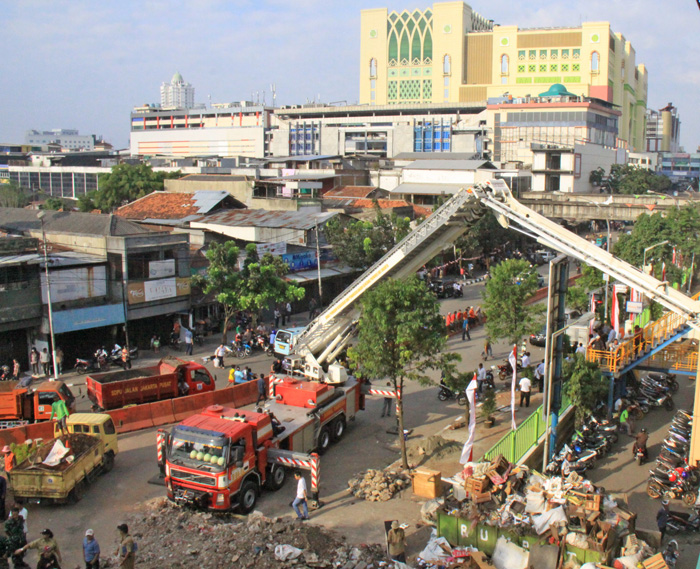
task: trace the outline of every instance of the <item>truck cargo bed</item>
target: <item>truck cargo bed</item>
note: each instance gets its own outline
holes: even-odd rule
[[[160,370],[158,366],[143,368],[137,368],[126,370],[101,373],[102,374],[90,374],[90,378],[94,381],[101,384],[105,384],[129,380],[156,376],[160,375]]]

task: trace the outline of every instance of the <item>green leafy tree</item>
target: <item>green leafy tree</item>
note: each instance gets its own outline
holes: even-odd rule
[[[229,323],[239,310],[251,311],[254,325],[261,310],[279,302],[291,302],[303,298],[305,292],[303,288],[288,283],[283,277],[288,272],[288,266],[278,257],[266,254],[259,258],[255,244],[247,244],[246,255],[242,269],[238,270],[240,250],[232,240],[220,244],[214,243],[205,254],[210,264],[206,274],[193,277],[194,284],[201,287],[205,294],[215,294],[218,302],[224,307],[224,320],[222,341],[226,342],[226,334]]]
[[[40,209],[49,210],[53,210],[57,211],[66,209],[66,203],[63,199],[54,197],[50,197],[41,205]]]
[[[24,207],[30,202],[26,191],[15,183],[11,182],[7,184],[0,184],[0,207],[19,208]]]
[[[602,271],[599,270],[587,264],[582,264],[581,277],[577,278],[576,284],[582,288],[587,292],[601,288],[605,283]]]
[[[608,178],[608,185],[613,193],[632,195],[643,194],[649,192],[658,192],[662,193],[671,189],[672,183],[669,178],[646,169],[626,164],[624,165],[616,164],[611,166],[610,174]]]
[[[431,382],[426,373],[428,369],[446,370],[459,356],[441,353],[446,343],[444,319],[439,312],[439,304],[435,297],[416,276],[403,280],[386,280],[364,295],[362,302],[357,343],[348,353],[350,359],[355,362],[362,374],[370,379],[388,379],[394,388],[404,393],[405,380],[414,380],[426,384]],[[403,398],[397,401],[398,431],[403,467],[408,468],[406,446],[403,434],[404,427]]]
[[[587,311],[590,305],[589,296],[585,289],[579,286],[568,287],[566,294],[566,303],[569,308],[576,310],[582,313]]]
[[[535,332],[541,324],[540,316],[545,309],[543,305],[527,305],[526,301],[531,298],[538,289],[538,274],[527,261],[516,259],[509,259],[493,267],[483,293],[487,335],[493,340],[505,338],[512,344],[517,344],[520,338]]]
[[[389,216],[382,212],[375,201],[375,210],[376,216],[374,221],[354,221],[346,224],[337,219],[330,220],[324,229],[327,240],[331,245],[335,254],[342,262],[351,267],[359,269],[365,269],[381,258],[386,253],[410,231],[410,222],[408,218],[402,218],[393,214]]]
[[[156,191],[162,191],[164,187],[164,180],[178,178],[182,176],[181,172],[168,173],[162,172],[155,172],[150,165],[142,163],[137,165],[121,164],[113,167],[111,173],[101,175],[99,179],[99,189],[80,197],[78,201],[78,206],[81,211],[90,211],[98,209],[104,212],[110,212],[127,203]]]
[[[471,225],[464,235],[457,240],[455,245],[464,257],[468,258],[484,256],[488,258],[500,247],[509,244],[514,248],[521,248],[527,238],[520,233],[504,227],[499,224],[493,211],[488,210],[477,222]]]
[[[564,392],[570,399],[575,409],[576,426],[581,426],[586,418],[591,415],[596,405],[605,398],[609,390],[609,381],[601,372],[597,362],[586,361],[585,357],[580,354],[575,354],[573,360],[565,363],[564,376],[569,378],[564,384],[563,388]]]

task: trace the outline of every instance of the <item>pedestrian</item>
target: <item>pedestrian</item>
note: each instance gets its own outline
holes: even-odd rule
[[[521,362],[521,366],[523,370],[525,369],[529,369],[531,364],[530,356],[530,352],[529,351],[525,351],[522,357]]]
[[[6,477],[0,476],[0,519],[4,520],[6,516],[6,500],[7,486],[7,482]]]
[[[119,562],[120,569],[134,569],[135,558],[137,547],[133,539],[129,534],[129,530],[127,524],[121,524],[117,526],[120,542],[117,554]]]
[[[193,335],[191,331],[187,330],[185,334],[185,340],[186,352],[185,350],[186,355],[192,355],[193,351]]]
[[[228,383],[229,385],[233,385],[235,381],[235,378],[236,366],[231,366],[229,373],[228,379]]]
[[[531,382],[529,378],[524,375],[520,380],[519,385],[521,393],[520,402],[519,408],[523,406],[524,401],[526,408],[528,408],[530,404],[531,386]]]
[[[277,357],[271,366],[271,373],[274,374],[278,374],[282,373],[283,369],[283,364],[281,358]]]
[[[234,375],[234,384],[237,385],[242,384],[246,382],[246,376],[245,371],[241,370],[239,366],[235,366]]]
[[[0,569],[9,569],[9,564],[8,559],[12,552],[9,539],[4,536],[0,536]]]
[[[39,375],[39,363],[40,357],[39,353],[35,347],[32,347],[30,354],[30,358],[31,370],[33,375]]]
[[[50,376],[50,355],[48,352],[47,348],[43,348],[42,352],[40,354],[40,362],[42,366],[44,376]]]
[[[391,528],[387,534],[387,540],[389,555],[392,560],[404,563],[406,562],[405,551],[405,531],[399,525],[398,521],[394,520],[391,525]]]
[[[18,508],[20,518],[22,518],[23,524],[23,528],[25,539],[28,534],[28,511],[20,502],[15,502],[14,507]],[[8,518],[12,515],[10,511],[10,515]]]
[[[493,356],[491,343],[489,338],[487,337],[485,340],[484,346],[484,350],[482,353],[482,355],[485,362],[488,358]]]
[[[470,327],[468,318],[464,318],[462,324],[462,341],[466,340],[465,339],[465,338],[471,340],[470,333]]]
[[[17,551],[21,552],[25,552],[29,549],[35,549],[42,553],[46,548],[50,548],[56,556],[59,563],[63,562],[62,561],[61,553],[53,533],[50,529],[47,528],[41,531],[41,537],[37,539],[25,544],[22,548]]]
[[[24,561],[24,556],[26,541],[26,536],[24,530],[24,521],[20,516],[18,507],[14,506],[11,511],[9,519],[5,521],[4,526],[5,531],[10,544],[11,558],[15,569],[29,567]]]
[[[266,381],[264,376],[261,372],[257,380],[258,396],[256,403],[256,407],[261,401],[263,402],[267,401]]]
[[[40,557],[37,564],[37,569],[61,569],[61,567],[57,556],[53,549],[49,546],[45,546],[41,552]]]
[[[643,344],[643,332],[639,325],[635,325],[634,330],[633,337],[633,341],[635,356],[637,355]]]
[[[216,362],[218,362],[218,365],[216,367],[224,368],[224,359],[226,352],[226,348],[225,346],[222,342],[219,347],[216,349],[215,354]]]
[[[155,334],[151,337],[150,342],[150,346],[151,350],[155,353],[155,342],[157,338],[157,337]]]
[[[482,393],[483,384],[486,379],[486,371],[481,361],[478,365],[477,374],[477,389],[478,393]]]
[[[611,327],[608,333],[607,340],[607,345],[609,346],[613,344],[613,343],[617,338],[617,333],[615,329]]]
[[[576,354],[580,354],[585,356],[586,352],[586,348],[581,341],[580,343],[579,341],[578,346],[575,351]]]
[[[393,401],[393,397],[383,397],[383,405],[381,417],[385,416],[390,417],[391,415],[391,409]],[[391,387],[391,383],[387,381],[387,387]]]
[[[534,375],[538,385],[540,393],[542,393],[543,389],[545,373],[545,360],[543,359],[539,365],[535,368]]]
[[[100,563],[100,546],[94,536],[94,531],[91,529],[86,530],[83,542],[83,552],[86,569],[99,569]]]
[[[313,320],[313,318],[317,315],[317,311],[318,305],[316,300],[315,297],[312,297],[309,302],[309,320]]]
[[[279,325],[281,316],[281,313],[278,308],[274,308],[274,326],[275,330],[279,329]]]
[[[298,521],[309,520],[307,501],[307,489],[306,482],[300,470],[295,470],[294,476],[297,482],[296,496],[292,503],[292,506],[297,516]],[[303,515],[299,508],[299,504],[303,505]]]
[[[160,338],[158,336],[154,336],[153,341],[153,349],[154,353],[159,353],[161,344]]]
[[[669,517],[669,502],[667,499],[663,499],[661,508],[658,511],[656,515],[657,526],[659,531],[661,533],[660,546],[662,543],[664,538]]]
[[[61,375],[63,371],[64,352],[63,352],[62,348],[58,347],[55,352],[55,356],[58,374]]]
[[[21,368],[19,363],[17,359],[13,359],[13,377],[16,381],[20,379]]]
[[[626,406],[621,412],[619,420],[621,429],[625,430],[628,436],[633,436],[633,426],[631,417],[629,415],[629,411]]]
[[[292,318],[292,312],[293,312],[291,303],[287,301],[285,309],[287,318],[287,320],[290,324],[291,326]]]
[[[56,415],[57,425],[60,429],[63,435],[68,435],[66,420],[70,413],[63,399],[62,400],[57,393],[53,395],[54,400],[51,406],[51,414],[49,420],[50,422]]]
[[[121,355],[122,365],[124,369],[124,370],[131,369],[131,365],[130,356],[128,345],[125,345],[121,350]]]

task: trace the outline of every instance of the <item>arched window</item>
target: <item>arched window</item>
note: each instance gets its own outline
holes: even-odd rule
[[[600,64],[600,57],[598,53],[594,51],[591,55],[591,72],[595,73],[599,72]]]
[[[450,55],[445,55],[443,59],[443,72],[446,76],[451,74],[451,59]]]
[[[370,77],[372,78],[376,77],[377,73],[377,62],[375,58],[370,59],[369,73],[370,71]]]
[[[506,76],[509,72],[509,60],[508,56],[504,54],[504,55],[501,56],[501,74]]]

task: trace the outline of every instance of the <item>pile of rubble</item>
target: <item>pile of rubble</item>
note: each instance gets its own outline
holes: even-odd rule
[[[370,501],[386,501],[390,499],[397,493],[411,484],[408,476],[395,470],[376,470],[370,469],[365,472],[349,480],[348,483],[350,490],[355,496]]]
[[[341,536],[322,527],[286,518],[267,518],[257,511],[243,519],[229,515],[197,512],[176,506],[163,497],[150,500],[129,522],[130,531],[138,545],[137,566],[143,569],[159,569],[166,567],[174,569],[198,567],[202,569],[217,569],[221,567],[255,567],[259,569],[297,567],[367,569],[386,565],[385,549],[378,545],[353,546],[344,542]]]

